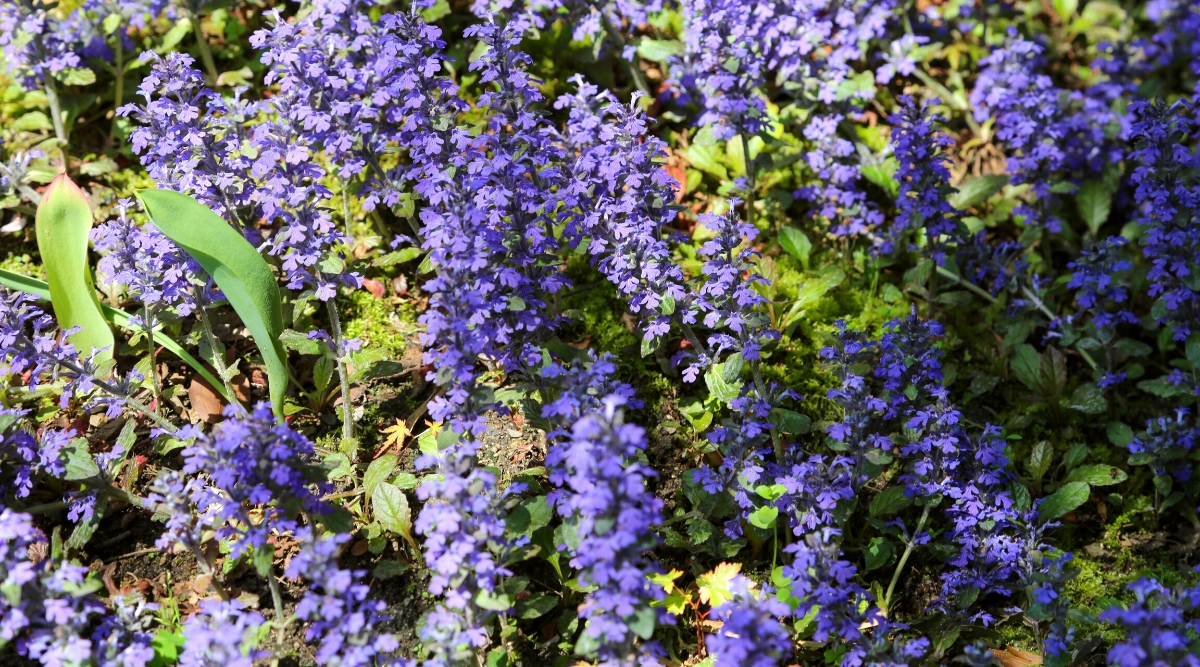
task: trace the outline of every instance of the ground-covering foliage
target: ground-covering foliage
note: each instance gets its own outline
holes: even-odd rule
[[[1200,476],[1195,475],[1200,357],[1200,1],[853,0],[436,0],[4,0],[0,5],[0,404],[0,664],[78,667],[669,665],[741,666],[1100,665],[1152,667],[1200,664]]]

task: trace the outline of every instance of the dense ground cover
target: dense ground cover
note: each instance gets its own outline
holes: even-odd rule
[[[1200,374],[1200,3],[1193,0],[998,2],[650,0],[406,4],[387,1],[7,0],[0,6],[0,373],[0,664],[99,667],[282,665],[1005,665],[1200,666],[1200,483],[1194,474]]]

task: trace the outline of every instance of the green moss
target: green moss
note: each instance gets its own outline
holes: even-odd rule
[[[396,303],[390,298],[377,299],[366,290],[357,290],[339,300],[345,335],[362,340],[365,347],[375,348],[386,351],[390,358],[398,359],[403,357],[410,344],[415,344],[417,328],[417,314],[413,303],[404,299]]]

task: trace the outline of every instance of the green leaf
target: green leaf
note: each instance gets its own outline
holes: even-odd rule
[[[96,81],[96,77],[95,72],[87,68],[75,68],[74,67],[64,69],[54,74],[54,77],[66,85],[90,85]]]
[[[1067,471],[1073,470],[1077,466],[1085,460],[1089,453],[1089,449],[1087,445],[1083,443],[1078,443],[1070,448],[1063,456],[1063,465]]]
[[[159,629],[150,643],[154,651],[154,658],[148,663],[149,667],[166,667],[177,662],[179,656],[185,640],[180,634],[164,629]]]
[[[783,226],[780,230],[779,240],[782,247],[785,251],[800,261],[806,270],[809,263],[809,259],[813,246],[806,234],[797,228],[788,226]]]
[[[874,537],[864,551],[866,571],[870,571],[885,565],[895,552],[895,546],[891,541],[884,537]]]
[[[1067,407],[1089,414],[1101,414],[1107,410],[1107,402],[1099,388],[1094,384],[1089,382],[1078,387],[1073,391]]]
[[[412,525],[410,508],[404,492],[386,482],[380,482],[374,489],[371,499],[375,517],[385,529],[411,540],[411,531]]]
[[[84,480],[98,476],[100,472],[89,450],[87,438],[73,438],[69,444],[59,452],[59,459],[64,465],[65,471],[61,479],[71,481]]]
[[[288,349],[296,351],[302,354],[316,355],[322,353],[322,346],[320,341],[315,340],[300,332],[290,329],[285,329],[281,334],[279,338],[280,342]]]
[[[788,434],[799,435],[808,433],[811,427],[811,418],[806,415],[801,414],[791,410],[780,408],[771,408],[769,415],[769,421],[782,432]]]
[[[958,191],[948,198],[950,205],[959,210],[964,210],[977,205],[985,201],[994,194],[1000,191],[1008,182],[1008,175],[982,175],[961,183],[958,187]]]
[[[869,511],[872,517],[884,517],[900,511],[911,505],[912,501],[905,492],[904,486],[891,486],[883,490],[872,499],[869,507]]]
[[[684,50],[684,46],[681,41],[673,40],[656,40],[647,38],[643,38],[639,43],[637,47],[638,54],[644,59],[656,62],[667,62],[671,57],[679,54]]]
[[[898,194],[900,184],[896,178],[899,164],[895,158],[889,156],[882,164],[862,166],[861,171],[866,179],[885,190],[894,197]]]
[[[1092,236],[1096,237],[1100,228],[1108,218],[1111,210],[1112,191],[1101,181],[1088,181],[1081,186],[1075,198],[1076,206],[1081,217],[1087,225]]]
[[[1070,482],[1085,482],[1093,486],[1104,486],[1118,484],[1125,481],[1128,477],[1127,473],[1119,468],[1105,464],[1091,464],[1078,467],[1072,470],[1065,481]]]
[[[59,326],[64,330],[82,327],[69,338],[81,355],[86,357],[93,349],[104,350],[97,357],[98,362],[112,359],[114,337],[102,313],[88,262],[89,233],[94,220],[85,194],[63,173],[51,183],[43,196],[36,215],[36,238],[47,275],[51,303]]]
[[[288,382],[288,371],[285,352],[279,338],[283,331],[281,299],[274,273],[255,248],[237,231],[208,208],[187,195],[165,190],[145,190],[135,193],[158,228],[198,262],[213,279],[254,338],[266,366],[271,400],[277,416],[282,416],[284,395]]]
[[[1135,436],[1131,427],[1121,422],[1109,422],[1106,427],[1106,433],[1110,443],[1118,447],[1124,447],[1134,440]]]
[[[391,454],[387,454],[371,462],[364,473],[363,484],[364,494],[369,497],[373,497],[373,494],[378,485],[386,481],[392,474],[398,462],[398,456]]]
[[[1075,481],[1065,484],[1052,495],[1043,500],[1039,508],[1040,516],[1043,521],[1053,521],[1084,504],[1090,496],[1090,486],[1085,482]]]
[[[372,266],[381,267],[386,267],[410,261],[421,256],[423,252],[422,248],[414,247],[408,247],[390,252],[376,259],[372,262]]]
[[[1041,356],[1033,346],[1028,344],[1021,344],[1016,347],[1010,362],[1011,369],[1018,380],[1032,391],[1041,391],[1042,387],[1041,368]]]
[[[529,620],[541,617],[556,607],[558,603],[556,597],[543,593],[536,593],[528,597],[517,602],[515,610],[518,617],[524,620]]]
[[[740,396],[740,389],[738,386],[731,384],[724,379],[724,364],[715,364],[707,369],[704,376],[705,382],[712,396],[722,403],[727,403]]]
[[[548,504],[545,496],[537,496],[523,501],[512,510],[506,519],[506,527],[509,533],[524,536],[529,535],[550,523],[554,513]]]
[[[777,508],[770,506],[764,506],[757,509],[749,515],[748,519],[751,524],[762,529],[768,529],[774,526],[779,513]]]
[[[1033,447],[1026,465],[1027,470],[1030,476],[1034,480],[1040,480],[1048,470],[1053,456],[1053,449],[1048,441],[1041,441]]]
[[[695,167],[723,181],[730,179],[728,173],[724,165],[720,163],[720,158],[723,154],[717,146],[692,143],[683,153],[687,160]]]

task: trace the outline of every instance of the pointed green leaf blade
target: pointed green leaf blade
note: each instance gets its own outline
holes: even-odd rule
[[[59,174],[48,187],[37,210],[36,219],[36,236],[43,263],[47,273],[51,302],[58,324],[64,331],[76,327],[82,328],[69,338],[81,356],[86,357],[93,348],[102,350],[97,360],[111,359],[114,342],[113,334],[103,316],[92,279],[88,256],[89,233],[94,219],[84,193],[64,174]]]
[[[282,415],[283,399],[287,384],[286,353],[279,338],[284,329],[280,294],[274,273],[255,248],[238,232],[208,208],[189,196],[166,190],[144,190],[136,193],[151,218],[161,231],[197,261],[223,292],[255,340],[266,366],[272,404],[277,415]]]

